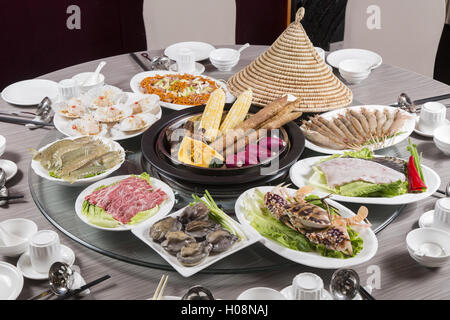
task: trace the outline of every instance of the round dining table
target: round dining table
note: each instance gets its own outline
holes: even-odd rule
[[[321,276],[327,289],[334,270],[312,268],[299,264],[293,264],[286,260],[286,266],[270,270],[250,273],[212,274],[202,273],[186,278],[171,270],[159,270],[122,261],[92,250],[66,236],[45,218],[34,202],[29,187],[29,175],[35,175],[30,167],[31,156],[28,149],[36,148],[52,128],[48,127],[31,130],[22,125],[0,122],[0,132],[6,139],[6,150],[1,158],[13,161],[18,165],[18,174],[7,183],[10,193],[23,194],[24,198],[0,207],[0,221],[13,218],[27,218],[33,220],[40,229],[50,229],[58,232],[62,243],[72,248],[76,256],[75,264],[81,268],[81,274],[87,282],[108,274],[112,278],[92,288],[91,294],[82,299],[148,299],[152,297],[162,275],[167,274],[169,278],[164,295],[182,296],[190,286],[201,285],[210,289],[217,299],[234,299],[244,290],[254,287],[268,287],[280,290],[291,284],[296,274],[303,272],[312,272]],[[386,227],[377,234],[379,247],[375,256],[368,262],[355,266],[363,285],[369,284],[373,289],[372,294],[377,299],[450,299],[450,266],[432,269],[421,266],[409,256],[405,240],[407,233],[418,226],[418,219],[425,212],[433,209],[436,201],[442,195],[436,194],[425,200],[405,206],[399,215]],[[361,104],[391,105],[396,102],[399,94],[405,92],[414,100],[450,93],[450,86],[414,72],[383,63],[365,80],[359,84],[349,86],[353,93],[354,100]],[[85,71],[93,71],[101,60],[108,63],[102,71],[106,83],[130,92],[130,80],[134,75],[143,71],[142,66],[129,54],[124,54],[73,66],[44,75],[38,78],[59,81]],[[436,171],[441,177],[441,191],[450,180],[450,158],[437,149],[432,140],[413,133],[411,138],[423,155],[423,163]],[[217,79],[226,79],[250,63],[265,50],[267,46],[252,46],[241,53],[240,63],[228,72],[218,71],[208,60],[202,61],[206,69],[204,74]],[[26,299],[48,289],[47,281],[26,279],[19,299]],[[13,110],[31,111],[33,107],[13,106],[0,99],[0,111]],[[389,155],[404,154],[407,140],[389,148]],[[18,259],[0,256],[0,260],[16,265]],[[149,67],[149,62],[138,51],[136,55],[141,63]],[[161,50],[148,52],[150,57],[163,54]],[[215,46],[236,48],[238,46]],[[450,100],[439,101],[448,104]]]

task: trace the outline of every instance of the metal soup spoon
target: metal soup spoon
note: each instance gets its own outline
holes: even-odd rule
[[[214,298],[210,290],[202,286],[198,285],[198,286],[191,287],[187,292],[182,298],[181,300],[214,300]]]
[[[60,296],[64,296],[69,292],[74,280],[74,272],[67,263],[60,262],[54,262],[50,268],[49,273],[49,281],[50,289],[40,294],[29,299],[30,300],[37,300],[47,296],[54,296],[52,295]]]
[[[9,194],[8,190],[5,185],[6,181],[6,172],[1,167],[0,169],[0,196],[3,197],[7,197]],[[0,206],[7,204],[8,200],[1,200],[0,202]]]
[[[397,101],[397,107],[399,107],[409,112],[414,113],[417,111],[417,107],[416,106],[411,99],[406,93],[401,93],[398,98]]]

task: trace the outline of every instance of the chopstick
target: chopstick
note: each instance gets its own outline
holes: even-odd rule
[[[16,196],[0,196],[0,201],[7,200],[17,199],[25,197],[22,195],[18,195]]]
[[[161,278],[161,279],[156,290],[152,299],[153,300],[161,300],[162,297],[168,280],[168,276],[164,275]]]
[[[360,286],[359,291],[360,295],[367,300],[375,300],[375,298],[362,286]]]
[[[130,52],[132,53],[129,53],[132,58],[141,68],[142,69],[145,71],[149,71],[149,70],[142,61],[138,58],[134,52]]]
[[[57,297],[56,301],[57,300],[63,300],[78,294],[83,291],[106,280],[112,277],[110,275],[106,275],[102,277],[88,283],[80,287],[80,288],[69,291],[66,295],[61,296]]]

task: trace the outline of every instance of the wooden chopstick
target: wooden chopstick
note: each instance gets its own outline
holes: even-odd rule
[[[152,299],[153,300],[160,300],[163,295],[167,283],[168,277],[169,276],[163,275],[161,278],[157,288]]]

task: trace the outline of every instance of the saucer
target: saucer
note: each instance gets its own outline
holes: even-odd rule
[[[24,277],[35,280],[43,280],[48,279],[48,273],[41,273],[34,270],[31,264],[30,256],[28,251],[21,255],[17,263],[17,267],[22,273]],[[75,255],[72,249],[64,245],[61,245],[61,257],[62,262],[66,263],[70,266],[72,266],[75,260]]]
[[[205,70],[205,66],[200,63],[196,62],[195,65],[195,72],[194,70],[193,74],[202,74]],[[177,63],[175,62],[169,66],[169,70],[172,71],[177,72]]]
[[[13,178],[16,174],[18,170],[18,169],[17,165],[13,162],[9,160],[4,159],[0,159],[0,168],[1,168],[5,171],[6,175],[6,181],[8,181]]]
[[[421,215],[418,221],[418,224],[420,228],[425,228],[430,227],[440,229],[444,231],[450,232],[450,229],[441,227],[439,226],[433,225],[434,217],[434,210],[431,210],[426,212]]]
[[[292,285],[289,286],[285,288],[280,291],[286,298],[288,300],[294,300],[291,294],[292,290]],[[333,300],[333,298],[329,292],[325,289],[323,289],[322,299],[320,300]],[[362,298],[359,293],[358,293],[353,300],[362,300]]]
[[[414,131],[416,133],[420,135],[425,137],[429,137],[432,138],[433,136],[433,130],[430,132],[421,131],[418,126],[419,121],[419,117],[417,116],[415,120],[416,121],[416,125]],[[450,120],[446,119],[442,125],[450,125]]]

